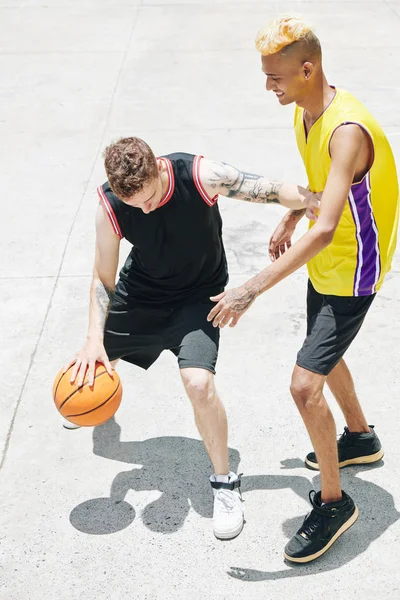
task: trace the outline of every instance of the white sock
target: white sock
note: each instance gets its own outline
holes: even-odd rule
[[[229,472],[228,474],[222,475],[214,475],[215,477],[215,481],[218,482],[225,483],[229,483]]]

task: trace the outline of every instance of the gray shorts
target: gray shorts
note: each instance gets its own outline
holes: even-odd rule
[[[297,365],[312,372],[327,376],[338,363],[356,336],[374,299],[376,294],[358,297],[348,296],[323,295],[317,292],[309,280],[307,298],[307,336],[302,347],[297,356]]]
[[[174,353],[178,360],[179,368],[197,367],[205,369],[215,374],[215,368],[217,360],[219,344],[219,328],[214,328],[211,322],[207,322],[207,316],[214,304],[210,301],[177,308],[155,308],[137,307],[127,310],[125,305],[119,305],[115,302],[111,307],[105,326],[104,341],[105,349],[110,360],[121,359],[143,368],[148,369],[157,359],[163,350],[169,350]]]

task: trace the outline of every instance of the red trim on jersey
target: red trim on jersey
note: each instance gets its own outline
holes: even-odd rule
[[[175,180],[174,173],[171,161],[165,157],[161,157],[157,160],[161,160],[165,162],[167,168],[168,180],[168,187],[166,192],[164,196],[161,200],[157,207],[159,208],[166,204],[171,198],[173,194],[175,187]]]
[[[99,196],[101,203],[106,211],[115,233],[122,239],[124,237],[119,226],[118,221],[111,205],[101,185],[100,187],[97,188],[97,192]]]
[[[211,198],[205,190],[201,181],[200,174],[200,162],[203,157],[202,155],[196,155],[193,162],[193,166],[192,173],[194,182],[197,189],[199,193],[205,202],[210,206],[214,206],[218,199],[218,194]]]

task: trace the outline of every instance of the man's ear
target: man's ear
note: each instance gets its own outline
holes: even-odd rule
[[[303,64],[303,71],[305,79],[309,79],[314,70],[314,64],[308,61]]]

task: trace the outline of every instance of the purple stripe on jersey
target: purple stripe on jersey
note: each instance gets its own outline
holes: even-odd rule
[[[372,208],[370,197],[370,177],[368,173],[361,183],[352,185],[349,197],[350,206],[356,227],[357,249],[357,263],[355,275],[353,292],[355,296],[363,296],[375,293],[375,287],[380,275],[380,259],[378,233]]]

